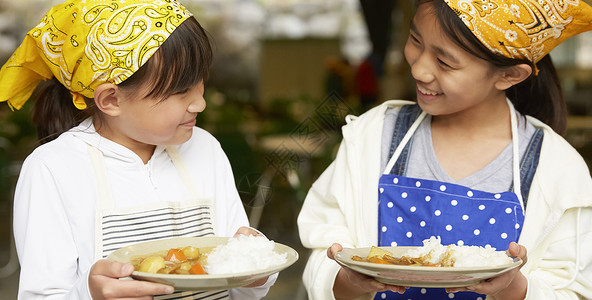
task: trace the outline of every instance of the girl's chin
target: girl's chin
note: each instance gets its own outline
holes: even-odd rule
[[[179,144],[183,144],[190,140],[190,139],[192,135],[193,134],[189,134],[188,136],[182,139],[179,143]]]
[[[417,99],[417,102],[420,107],[422,110],[423,111],[430,115],[438,115],[442,114],[442,110],[437,107],[437,102],[433,102],[423,101],[419,99]]]
[[[176,138],[171,139],[169,143],[166,144],[173,145],[180,145],[185,143],[190,140],[191,137],[193,132],[191,131],[175,137]]]
[[[419,95],[418,95],[416,99],[417,102],[422,109],[429,109],[427,108],[432,107],[435,105],[435,101],[434,101],[431,99],[427,99],[427,100]]]

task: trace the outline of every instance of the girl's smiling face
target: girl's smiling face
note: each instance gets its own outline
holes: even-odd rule
[[[496,84],[499,80],[503,80],[503,72],[494,68],[490,63],[467,52],[446,36],[434,14],[436,14],[431,3],[420,4],[412,23],[409,37],[405,47],[405,57],[410,66],[412,75],[416,82],[417,101],[423,110],[432,115],[449,115],[486,107],[497,101],[505,101],[505,91],[496,88]]]
[[[176,145],[184,143],[191,137],[196,121],[197,114],[205,109],[206,105],[204,97],[204,84],[202,80],[198,84],[193,86],[186,90],[178,92],[163,99],[158,99],[151,97],[140,99],[131,99],[121,102],[120,129],[128,138],[130,142],[136,142],[151,145]]]
[[[134,91],[124,92],[120,89],[107,86],[109,96],[102,96],[101,99],[112,99],[102,101],[118,103],[105,106],[107,111],[97,130],[102,136],[122,145],[135,152],[144,162],[148,162],[156,145],[178,145],[186,142],[191,138],[196,121],[197,114],[203,111],[206,106],[204,95],[204,84],[202,80],[186,90],[179,91],[163,98],[159,97],[143,96],[142,88]]]

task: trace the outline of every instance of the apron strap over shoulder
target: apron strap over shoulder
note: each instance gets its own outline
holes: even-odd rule
[[[199,197],[200,193],[196,186],[192,176],[184,161],[182,157],[175,146],[167,146],[166,149],[167,153],[171,159],[190,194],[195,198]]]
[[[403,137],[401,141],[395,150],[383,172],[383,174],[389,174],[393,168],[398,158],[403,151],[405,147],[414,134],[416,130],[419,126],[428,113],[422,111],[421,113],[413,123],[409,129]]]
[[[397,114],[397,117],[395,122],[391,144],[388,157],[392,157],[397,147],[401,142],[405,134],[422,112],[421,108],[417,103],[412,105],[408,105],[402,106]],[[391,170],[390,174],[398,175],[402,176],[406,174],[408,160],[413,142],[412,139],[405,147],[399,157],[399,158]]]
[[[521,205],[521,206],[523,212],[525,208],[521,190],[520,166],[519,153],[519,141],[517,119],[517,114],[515,110],[514,106],[507,97],[506,100],[510,110],[511,130],[512,134],[513,166],[513,182],[514,192],[517,196]]]
[[[102,152],[97,148],[87,143],[87,147],[91,162],[97,183],[96,185],[97,189],[98,199],[102,199],[102,201],[99,201],[100,205],[99,210],[103,209],[108,208],[110,209],[114,207],[114,200],[110,183],[107,174]]]

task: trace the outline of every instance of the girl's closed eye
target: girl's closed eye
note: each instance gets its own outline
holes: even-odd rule
[[[437,59],[438,64],[442,67],[446,69],[455,69],[452,66],[441,59]]]
[[[183,89],[174,93],[173,95],[175,95],[186,94],[189,90],[189,88],[184,88],[186,89]]]

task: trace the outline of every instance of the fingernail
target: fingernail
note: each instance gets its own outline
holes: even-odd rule
[[[132,265],[126,264],[123,265],[121,270],[123,274],[128,274],[132,273],[134,269]]]
[[[170,286],[166,286],[168,287],[165,287],[164,292],[166,294],[170,294],[174,292],[174,288]]]
[[[385,285],[379,282],[375,282],[374,281],[373,286],[375,289],[379,289],[381,290],[385,288]]]

